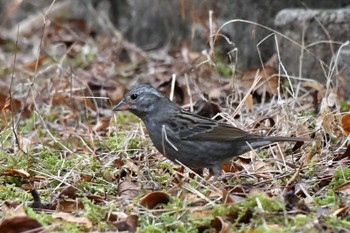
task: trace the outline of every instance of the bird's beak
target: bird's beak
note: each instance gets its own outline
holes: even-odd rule
[[[130,108],[129,104],[126,103],[125,99],[122,99],[115,107],[114,105],[113,111],[124,111],[129,110],[129,106]]]

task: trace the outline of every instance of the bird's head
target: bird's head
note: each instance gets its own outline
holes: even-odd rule
[[[167,97],[151,86],[145,84],[141,84],[131,88],[131,90],[127,92],[121,101],[115,106],[114,105],[113,111],[124,111],[128,110],[137,116],[141,118],[157,110],[155,110],[159,105],[161,101],[167,101],[171,102]]]

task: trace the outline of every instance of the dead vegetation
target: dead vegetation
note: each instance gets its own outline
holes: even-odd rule
[[[99,35],[82,20],[70,19],[60,20],[46,14],[40,27],[34,24],[29,32],[22,33],[19,29],[14,38],[1,37],[0,130],[0,182],[1,216],[0,232],[22,232],[30,229],[34,232],[104,232],[108,231],[169,232],[347,232],[350,226],[349,211],[350,174],[349,159],[350,104],[344,100],[341,87],[334,84],[343,82],[344,78],[337,74],[327,77],[329,81],[326,85],[312,80],[289,76],[280,69],[278,55],[267,64],[244,71],[237,70],[234,61],[218,56],[213,38],[207,52],[189,51],[186,45],[174,54],[163,51],[144,52],[126,41],[111,27]],[[154,149],[141,122],[129,113],[112,114],[112,106],[120,100],[127,88],[135,82],[147,82],[167,93],[180,105],[199,114],[233,124],[250,132],[275,135],[311,137],[318,140],[304,145],[283,143],[242,155],[223,167],[225,174],[217,181],[204,179],[208,171],[194,171],[169,162]]]

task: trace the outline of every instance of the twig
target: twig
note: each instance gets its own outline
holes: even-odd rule
[[[293,175],[288,181],[286,185],[283,190],[283,193],[287,193],[290,189],[290,188],[295,181],[298,177],[300,173],[301,169],[302,170],[304,164],[304,160],[302,163],[303,164],[301,164]]]

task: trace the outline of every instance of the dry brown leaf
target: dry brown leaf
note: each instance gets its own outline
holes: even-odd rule
[[[30,61],[25,64],[25,68],[26,68],[31,71],[35,71],[35,69],[39,68],[42,64],[45,58],[45,56],[41,55],[40,54],[39,58],[36,58]]]
[[[80,174],[80,178],[84,181],[86,182],[90,182],[93,178],[93,176],[86,174]]]
[[[31,175],[29,173],[22,169],[6,169],[5,172],[4,176],[5,175],[19,176],[23,178],[27,178],[27,179],[31,177]]]
[[[186,200],[186,203],[190,203],[189,204],[191,207],[202,206],[207,202],[201,197],[195,193],[186,193],[184,191],[180,197],[181,199]]]
[[[93,201],[93,203],[98,204],[104,203],[105,199],[101,196],[99,195],[95,195],[91,194],[86,196],[89,200]]]
[[[123,97],[126,91],[126,90],[125,86],[118,83],[118,85],[113,89],[107,89],[107,95],[109,98],[112,104],[116,104],[120,102],[120,101]]]
[[[36,220],[32,218],[25,216],[16,216],[18,217],[9,218],[2,221],[0,225],[0,232],[5,233],[15,233],[26,232],[37,233],[42,232],[43,229],[41,224]]]
[[[345,206],[345,207],[340,208],[334,211],[331,215],[337,217],[347,216],[347,215],[349,212],[349,206]]]
[[[139,195],[140,191],[140,187],[134,182],[126,181],[126,180],[119,183],[118,188],[118,193],[121,198],[128,200],[132,200],[137,196]]]
[[[23,105],[22,102],[14,98],[12,98],[12,100],[6,95],[0,93],[0,106],[1,112],[4,116],[6,121],[7,116],[6,111],[6,110],[13,111],[13,113],[17,113],[22,111],[23,109],[23,116],[27,117],[31,115],[30,105],[28,105],[24,107],[21,105]]]
[[[20,207],[17,202],[11,202],[5,201],[2,205],[2,210],[3,216],[1,217],[8,218],[16,216],[17,217],[22,216],[22,217],[26,216],[26,213],[23,207],[23,203]]]
[[[175,102],[180,105],[181,105],[184,103],[185,93],[182,87],[181,88],[177,81],[175,81],[174,91],[173,96],[173,102]],[[170,96],[172,89],[172,80],[170,80],[160,84],[158,87],[159,91],[160,91],[167,96]]]
[[[137,227],[138,221],[138,216],[134,215],[130,215],[125,218],[125,219],[115,222],[111,223],[120,231],[135,232]]]
[[[254,90],[258,95],[262,95],[265,93],[276,95],[278,94],[279,81],[280,77],[277,75],[278,71],[274,68],[272,67],[266,66],[259,69],[251,69],[244,71],[240,80],[239,85],[240,88],[245,91],[249,90],[253,84],[256,78],[260,76],[261,78],[254,89]]]
[[[341,71],[340,72],[336,77],[338,82],[337,95],[339,100],[340,99],[344,99],[344,96],[346,91],[347,85],[347,81],[348,77],[345,76],[344,71],[345,70]]]
[[[77,217],[69,213],[61,212],[54,212],[52,215],[53,218],[56,219],[61,219],[68,222],[75,223],[76,223],[83,226],[88,229],[91,229],[93,225],[91,221],[86,217]]]
[[[50,209],[59,211],[63,211],[66,212],[71,213],[79,209],[83,209],[84,207],[83,203],[82,203],[78,200],[57,200],[51,207]]]
[[[310,80],[308,81],[300,83],[305,87],[308,87],[314,89],[316,91],[315,102],[319,103],[324,96],[325,92],[325,89],[323,85],[319,82],[315,80]]]
[[[224,163],[222,166],[222,170],[223,170],[227,173],[235,173],[243,170],[244,169],[243,166],[242,166],[235,162],[227,162],[229,163]]]
[[[255,129],[259,128],[263,126],[268,127],[268,128],[267,129],[269,130],[275,126],[275,121],[272,117],[268,116],[262,116],[264,117],[259,117],[254,123],[253,128]],[[268,126],[267,125],[268,123]]]
[[[222,188],[222,203],[224,204],[233,203],[234,201],[235,200],[231,197],[229,192],[224,188]]]
[[[278,172],[273,166],[265,162],[256,160],[250,165],[248,170],[256,177],[259,178],[268,179],[272,179],[273,177],[273,173]]]
[[[337,158],[335,159],[338,160],[342,160],[340,159],[346,158],[350,159],[350,143],[347,147],[346,151],[340,156]]]
[[[234,200],[237,201],[237,199],[239,199],[243,197],[247,197],[247,190],[246,190],[240,185],[228,185],[224,187],[229,193]]]
[[[34,187],[33,188],[33,183],[24,183],[26,184],[22,184],[21,187],[23,190],[27,190],[28,191],[33,189]]]
[[[93,129],[95,131],[105,131],[110,124],[110,119],[108,118],[100,118],[98,122],[96,124]]]
[[[253,95],[251,94],[249,94],[245,100],[244,105],[245,103],[245,105],[248,110],[252,110],[254,106]]]
[[[167,193],[161,192],[152,192],[142,197],[139,201],[140,205],[141,205],[147,208],[152,209],[156,207],[160,204],[166,204],[170,201],[170,197]]]
[[[223,218],[219,216],[216,216],[211,222],[210,224],[212,228],[213,228],[217,231],[216,232],[220,233],[224,233],[229,232],[229,224],[223,220]]]
[[[341,120],[342,127],[345,133],[345,135],[349,135],[350,133],[350,114],[347,114],[343,116]]]
[[[128,215],[124,212],[116,212],[112,211],[114,212],[108,212],[107,217],[106,215],[106,220],[110,222],[114,222],[121,221],[126,219]]]
[[[74,186],[70,185],[63,189],[59,195],[60,198],[69,198],[74,199],[78,197],[76,193],[77,189]]]
[[[340,185],[334,189],[335,192],[340,193],[346,194],[349,195],[350,193],[350,181],[349,181],[345,183],[341,185]]]
[[[332,92],[330,94],[322,99],[320,107],[320,117],[322,121],[322,124],[324,132],[332,136],[334,136],[334,132],[333,127],[336,123],[335,124],[336,120],[334,113],[333,114],[332,109],[337,103],[338,102],[336,93]]]
[[[194,113],[208,118],[212,118],[221,112],[220,107],[216,104],[215,103],[202,100],[198,100],[193,107],[194,109]],[[221,117],[216,117],[217,120],[221,119],[219,118]]]
[[[115,158],[117,159],[113,160],[113,166],[119,169],[121,169],[123,167],[124,163],[124,161],[120,158]]]

